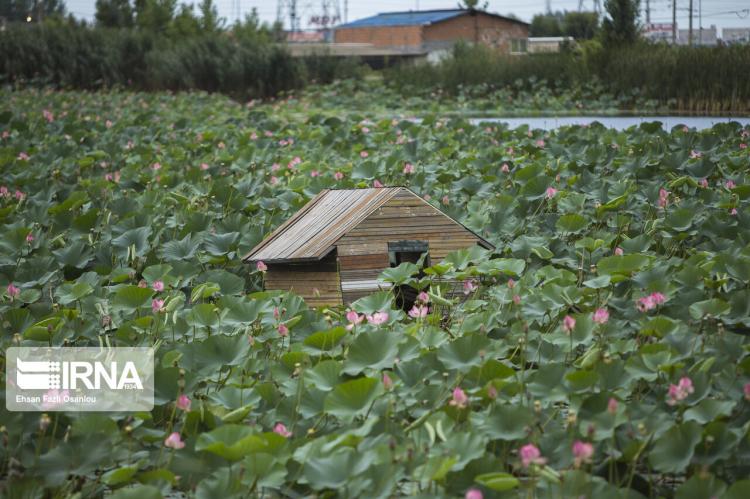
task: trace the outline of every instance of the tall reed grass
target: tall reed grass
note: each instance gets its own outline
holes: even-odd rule
[[[66,24],[16,25],[0,32],[0,83],[14,85],[40,84],[63,88],[86,89],[121,87],[142,90],[169,90],[176,91],[194,89],[228,94],[238,98],[262,98],[300,87],[312,80],[324,83],[336,78],[351,76],[357,72],[357,63],[319,56],[310,61],[292,58],[283,46],[262,37],[252,36],[238,36],[231,32],[204,33],[196,36],[174,39],[157,33],[128,29],[92,28]]]
[[[628,98],[652,99],[677,111],[705,113],[731,112],[750,113],[750,46],[704,47],[677,47],[645,44],[619,49],[605,49],[595,42],[590,42],[573,49],[554,54],[539,54],[520,56],[503,55],[484,47],[457,45],[451,56],[435,66],[401,66],[388,70],[385,74],[387,82],[405,92],[415,92],[437,88],[455,94],[467,91],[467,87],[481,88],[488,92],[507,86],[528,90],[544,80],[553,91],[564,92],[597,81],[608,91],[626,102]]]

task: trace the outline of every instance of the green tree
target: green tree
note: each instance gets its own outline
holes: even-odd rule
[[[135,0],[135,7],[136,15],[135,20],[138,27],[145,30],[160,32],[165,32],[168,28],[175,15],[176,4],[176,0]]]
[[[592,39],[596,36],[599,25],[598,13],[594,12],[583,12],[571,11],[565,13],[563,20],[563,32],[565,36],[570,36],[577,40],[585,40]]]
[[[638,40],[639,32],[639,27],[638,20],[639,14],[640,0],[605,0],[605,9],[607,14],[602,23],[602,34],[604,46],[621,46],[633,44]]]
[[[219,18],[217,9],[212,0],[202,0],[199,7],[201,15],[201,19],[200,23],[203,30],[209,32],[214,32],[220,30],[223,26],[224,20]]]
[[[168,33],[171,37],[184,38],[195,36],[201,33],[201,22],[194,13],[192,4],[181,4],[178,13],[174,16],[169,25]]]
[[[134,23],[133,9],[129,0],[96,0],[96,6],[95,19],[97,25],[107,27],[132,27]]]
[[[30,18],[31,22],[38,22],[50,17],[62,17],[65,13],[65,3],[61,0],[0,0],[0,17],[4,18],[9,22],[27,22],[27,18]]]
[[[554,13],[538,14],[533,17],[529,30],[529,35],[533,37],[551,37],[563,35],[562,26],[563,13],[559,12]]]

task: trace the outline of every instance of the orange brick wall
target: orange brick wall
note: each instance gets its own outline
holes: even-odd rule
[[[480,13],[474,16],[466,15],[424,27],[424,43],[428,45],[437,45],[441,42],[454,42],[458,40],[463,40],[471,42],[478,42],[488,46],[494,47],[504,52],[510,52],[510,39],[528,38],[528,26],[507,20],[486,15]]]
[[[423,44],[431,48],[449,47],[459,40],[464,40],[468,42],[479,42],[498,49],[504,52],[510,52],[510,40],[517,38],[528,38],[528,26],[511,21],[479,13],[475,15],[465,15],[427,26],[366,27],[358,28],[340,28],[335,30],[334,38],[336,43],[368,43],[378,47],[403,47],[422,48]]]
[[[397,26],[395,27],[378,27],[344,28],[336,29],[334,37],[336,43],[370,43],[377,47],[421,47],[422,43],[422,26]]]

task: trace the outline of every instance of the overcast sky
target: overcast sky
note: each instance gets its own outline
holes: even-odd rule
[[[701,20],[704,27],[715,25],[719,27],[750,27],[750,0],[694,0],[694,28],[700,27]],[[348,21],[370,16],[382,12],[409,10],[446,9],[455,8],[458,2],[454,0],[384,0],[366,1],[348,0]],[[503,15],[514,14],[523,20],[530,21],[535,14],[544,12],[549,1],[552,10],[578,10],[579,0],[490,0],[488,10]],[[215,0],[220,16],[233,23],[239,10],[241,17],[255,7],[263,21],[273,22],[277,17],[277,1],[288,2],[288,0]],[[649,0],[651,9],[651,22],[672,22],[672,0]],[[322,14],[322,1],[297,0],[297,8],[303,29],[308,25],[310,17]],[[65,0],[68,11],[79,17],[92,19],[95,11],[95,0]],[[677,0],[677,25],[685,30],[688,26],[689,0]],[[584,10],[592,10],[594,0],[583,0]],[[645,0],[641,0],[643,13],[640,20],[645,21]],[[344,0],[337,0],[343,17]],[[198,4],[201,0],[187,1],[181,2]],[[285,26],[289,23],[288,17],[284,16]],[[328,0],[329,3],[335,4],[335,0]]]

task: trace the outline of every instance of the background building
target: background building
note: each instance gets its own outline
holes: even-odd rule
[[[335,27],[334,38],[335,43],[364,43],[383,48],[396,48],[406,53],[425,54],[449,50],[457,41],[480,43],[507,53],[525,53],[529,25],[523,21],[481,11],[464,9],[415,11],[384,13]]]

